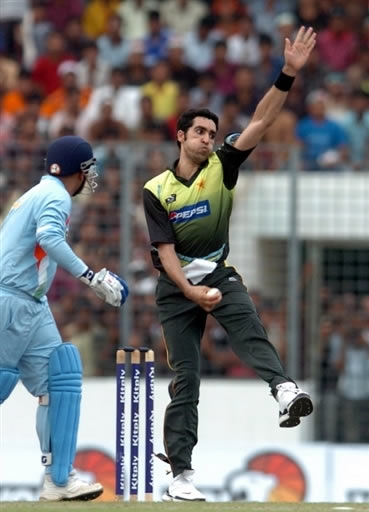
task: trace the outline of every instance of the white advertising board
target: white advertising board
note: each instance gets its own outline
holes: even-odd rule
[[[269,395],[265,383],[253,381],[204,380],[201,387],[199,441],[194,451],[193,466],[196,470],[196,484],[210,501],[246,500],[251,501],[369,501],[369,460],[369,445],[343,446],[309,442],[311,419],[306,418],[301,428],[279,429],[277,422],[277,405]],[[37,500],[43,474],[35,427],[36,400],[27,393],[22,385],[18,385],[11,396],[0,409],[0,500]],[[85,479],[101,481],[106,489],[101,499],[114,500],[115,414],[115,379],[86,379],[84,385],[76,467]],[[168,399],[166,379],[158,379],[155,388],[155,452],[162,452],[162,419]],[[170,479],[166,473],[167,465],[155,458],[155,486],[154,499],[159,500]],[[143,461],[143,424],[141,423],[141,441],[140,462]],[[139,475],[143,478],[142,462]],[[127,464],[126,482],[129,477]],[[127,446],[127,462],[129,453]],[[128,385],[127,398],[130,390]]]

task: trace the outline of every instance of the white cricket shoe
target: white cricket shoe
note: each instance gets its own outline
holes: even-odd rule
[[[186,501],[206,501],[205,496],[194,487],[193,480],[194,470],[184,470],[183,472],[175,477],[169,486],[168,490],[162,497],[162,501],[173,501],[177,502]]]
[[[276,394],[276,399],[279,404],[279,423],[280,427],[293,427],[300,424],[300,417],[304,417],[310,415],[313,410],[313,405],[309,394],[299,389],[295,383],[291,382],[286,382],[276,386],[277,393]]]
[[[76,474],[76,470],[72,470],[70,474],[68,482],[65,486],[59,486],[55,485],[51,478],[50,474],[46,474],[43,487],[40,494],[40,500],[45,501],[60,501],[79,500],[86,501],[95,499],[103,493],[103,486],[99,483],[89,484],[78,479]]]

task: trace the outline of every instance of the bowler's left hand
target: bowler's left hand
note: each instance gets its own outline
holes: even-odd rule
[[[317,36],[312,27],[306,28],[302,26],[299,30],[293,43],[287,38],[285,39],[284,58],[285,60],[284,73],[293,75],[305,65],[316,43],[316,36]]]

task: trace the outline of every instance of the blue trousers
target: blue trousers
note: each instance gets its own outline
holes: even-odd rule
[[[57,346],[63,342],[47,302],[38,302],[21,292],[7,290],[0,288],[0,367],[17,368],[20,373],[20,378],[27,390],[33,395],[37,397],[48,393],[48,363],[50,355]]]

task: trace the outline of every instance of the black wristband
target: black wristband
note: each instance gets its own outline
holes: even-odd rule
[[[87,268],[86,270],[79,278],[84,284],[89,285],[91,282],[95,274],[90,268]]]
[[[286,74],[282,71],[281,71],[275,83],[274,82],[274,86],[280,90],[285,92],[289,91],[294,81],[295,77]]]

